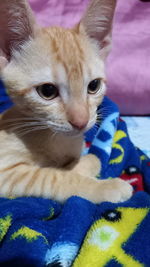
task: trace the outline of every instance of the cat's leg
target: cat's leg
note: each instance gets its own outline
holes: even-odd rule
[[[104,180],[97,180],[100,184],[100,191],[102,191],[103,192],[101,196],[98,196],[98,198],[103,198],[102,202],[103,201],[107,201],[116,202],[124,201],[130,198],[132,194],[133,190],[132,186],[125,181],[119,178],[112,178],[114,179]],[[82,156],[80,160],[76,166],[74,167],[74,171],[85,177],[95,179],[98,174],[100,173],[101,169],[101,163],[100,161],[95,155],[91,154],[87,154],[86,156]]]
[[[79,161],[76,165],[73,170],[78,173],[84,176],[91,177],[95,177],[100,173],[101,169],[101,163],[99,159],[93,154],[88,154],[86,155],[81,157]]]
[[[54,168],[47,168],[33,167],[26,164],[21,163],[14,166],[10,167],[2,172],[2,169],[0,172],[0,196],[40,196],[53,199],[58,201],[63,202],[71,196],[75,195],[80,196],[87,199],[93,201],[91,202],[99,203],[103,201],[108,201],[117,202],[127,200],[132,194],[132,188],[129,184],[125,182],[120,179],[104,180],[98,180],[87,177],[79,174],[74,170],[70,171],[59,170]]]
[[[119,178],[112,178],[114,179],[100,180],[99,181],[99,185],[101,188],[102,195],[101,196],[101,201],[109,201],[115,203],[122,202],[127,200],[131,197],[133,192],[133,188],[130,184],[123,180]],[[98,192],[97,193],[98,195]]]

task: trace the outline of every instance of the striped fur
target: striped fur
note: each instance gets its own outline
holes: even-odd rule
[[[72,29],[64,29],[56,27],[41,29],[36,25],[30,8],[25,0],[0,0],[0,25],[4,24],[6,28],[0,29],[0,64],[1,76],[15,104],[13,108],[4,113],[0,121],[0,196],[39,196],[48,197],[62,202],[72,195],[78,195],[94,202],[109,200],[115,202],[128,198],[131,194],[131,187],[126,183],[118,179],[111,181],[99,181],[94,178],[99,171],[100,167],[99,159],[92,155],[79,158],[83,144],[83,133],[95,124],[97,117],[96,110],[103,98],[105,91],[105,75],[103,58],[105,53],[105,40],[110,29],[115,4],[115,0],[93,0],[81,22]],[[50,101],[42,99],[38,94],[35,87],[45,83],[54,83],[59,89],[59,96]],[[97,93],[91,95],[87,93],[88,85],[93,79],[101,78],[101,84]],[[87,124],[84,130],[77,129],[69,122],[73,122],[78,125],[83,124],[86,120]],[[97,32],[94,36],[94,27]]]

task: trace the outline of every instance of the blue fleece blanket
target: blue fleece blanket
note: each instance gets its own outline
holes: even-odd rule
[[[99,126],[90,130],[85,136],[86,144],[83,154],[90,153],[96,154],[102,160],[102,171],[100,179],[112,179],[119,176],[133,185],[135,193],[133,197],[128,201],[124,203],[114,204],[107,202],[95,205],[86,200],[75,196],[70,198],[64,205],[46,199],[29,197],[25,198],[8,199],[0,198],[0,266],[35,266],[40,267],[44,266],[83,267],[121,267],[119,266],[131,267],[150,266],[150,198],[149,194],[150,190],[150,160],[137,148],[130,141],[125,123],[119,117],[118,107],[106,97],[97,111],[105,111],[105,115]],[[1,84],[0,89],[0,111],[3,111],[12,105]]]

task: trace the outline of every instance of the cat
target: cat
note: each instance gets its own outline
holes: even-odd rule
[[[97,203],[104,201],[118,202],[128,199],[132,194],[132,186],[118,178],[110,180],[99,180],[94,177],[100,172],[100,162],[94,155],[80,156],[84,143],[83,134],[94,125],[97,119],[97,107],[102,101],[105,93],[106,83],[105,79],[104,62],[108,50],[107,39],[109,31],[110,33],[116,0],[93,0],[79,23],[73,29],[65,29],[58,27],[41,28],[37,25],[29,4],[24,0],[0,0],[0,74],[9,94],[15,105],[3,114],[0,121],[0,195],[5,197],[30,196],[40,196],[53,199],[62,203],[71,196],[76,195]]]

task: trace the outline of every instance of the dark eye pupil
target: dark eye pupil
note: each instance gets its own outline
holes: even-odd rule
[[[92,81],[91,81],[88,86],[88,93],[92,93],[90,94],[95,93],[98,91],[98,90],[100,86],[100,79],[96,79]]]
[[[45,97],[49,97],[55,93],[55,87],[51,85],[46,84],[42,86],[41,91]]]
[[[57,87],[56,87],[52,84],[44,84],[36,88],[37,91],[40,96],[48,100],[55,98],[58,94],[58,90]]]

